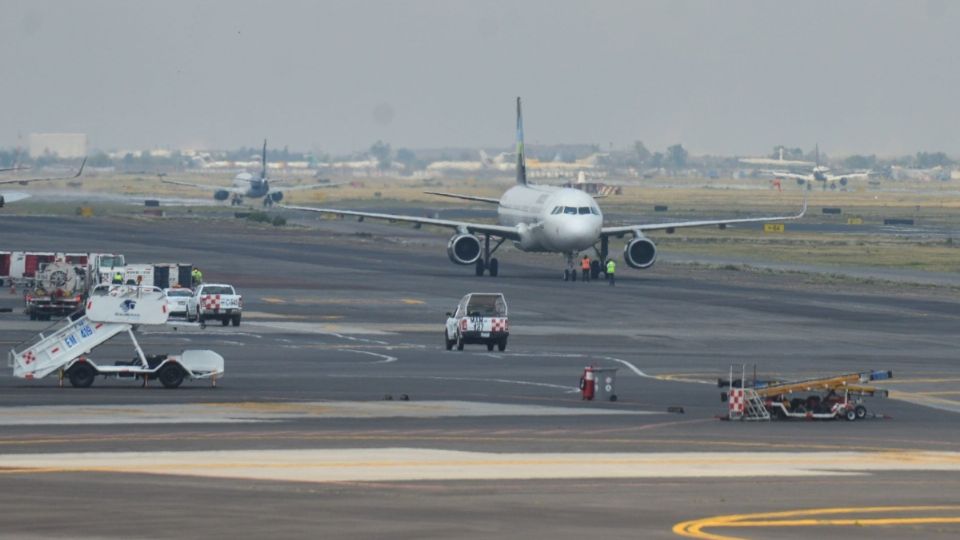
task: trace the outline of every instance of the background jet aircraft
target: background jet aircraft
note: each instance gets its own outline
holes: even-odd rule
[[[608,241],[611,236],[621,237],[627,234],[634,236],[624,248],[624,260],[631,267],[641,269],[649,268],[655,263],[657,251],[656,245],[643,233],[660,230],[672,231],[678,228],[708,226],[724,227],[731,224],[799,219],[806,212],[806,197],[800,214],[790,216],[778,216],[738,219],[687,221],[663,223],[604,226],[602,214],[594,198],[579,189],[530,184],[527,180],[520,98],[517,98],[517,140],[516,185],[505,192],[500,199],[436,192],[430,194],[498,205],[498,225],[400,215],[322,208],[291,206],[285,208],[336,215],[346,215],[445,227],[455,230],[447,245],[448,258],[455,264],[475,266],[476,275],[498,276],[498,260],[492,256],[505,241],[510,240],[522,251],[558,252],[565,255],[567,263],[564,276],[570,279],[575,254],[589,250],[594,251],[599,259],[592,262],[596,270],[608,257]],[[491,249],[491,238],[497,242]]]
[[[807,184],[811,185],[817,182],[821,183],[824,190],[828,188],[835,189],[837,185],[846,186],[850,180],[860,178],[866,178],[870,176],[870,171],[858,171],[842,173],[831,173],[828,167],[820,165],[819,150],[818,145],[815,150],[816,154],[816,159],[810,172],[801,173],[782,170],[767,170],[761,171],[765,174],[780,178],[791,178],[797,180],[798,184],[802,185]]]
[[[84,158],[77,172],[73,175],[57,177],[16,178],[10,179],[0,179],[0,185],[7,184],[15,184],[26,185],[30,183],[37,182],[61,180],[72,179],[81,176],[86,162],[86,158]],[[0,192],[0,209],[7,203],[25,199],[31,196],[29,194],[18,192],[5,192],[7,193]],[[20,168],[11,168],[6,170],[17,170]]]
[[[277,188],[276,185],[283,185],[283,180],[272,180],[267,178],[267,142],[265,138],[261,158],[261,170],[258,177],[246,172],[238,174],[234,177],[232,186],[228,187],[163,179],[163,183],[185,186],[213,191],[213,198],[218,201],[231,200],[231,205],[241,205],[244,198],[263,199],[263,206],[269,206],[282,200],[285,192],[331,187],[338,184],[325,183],[301,185]]]

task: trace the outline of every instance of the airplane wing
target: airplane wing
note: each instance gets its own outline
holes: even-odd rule
[[[831,182],[838,181],[842,179],[848,179],[865,178],[869,177],[869,172],[853,172],[855,173],[843,174],[830,174],[826,175],[827,181]]]
[[[318,189],[336,187],[348,184],[348,182],[340,182],[336,183],[326,183],[310,184],[290,186],[288,187],[282,184],[278,185],[274,183],[270,186],[277,189],[271,189],[271,191],[279,191],[286,192],[313,189]]]
[[[752,218],[746,218],[719,220],[703,220],[629,225],[605,227],[601,229],[601,236],[608,236],[622,234],[637,231],[642,232],[683,228],[710,226],[723,226],[735,224],[781,221],[795,220],[803,217],[807,209],[807,200],[805,194],[801,211],[797,214],[789,216],[771,216]]]
[[[445,192],[440,192],[426,191],[423,193],[434,195],[465,200],[475,201],[493,204],[499,204],[499,199],[493,198],[457,194]]]
[[[11,179],[6,179],[0,180],[0,184],[25,184],[33,182],[52,181],[70,179],[76,178],[82,175],[82,174],[87,158],[84,158],[79,169],[75,174],[68,176],[55,177],[35,178]]]
[[[365,212],[327,208],[320,208],[284,205],[277,205],[282,208],[305,211],[331,215],[347,216],[414,223],[425,225],[431,225],[465,231],[472,233],[487,234],[512,240],[520,240],[519,234],[516,228],[498,225],[477,223],[413,216]]]
[[[788,178],[802,180],[811,180],[813,175],[807,174],[793,173],[785,171],[771,170],[763,170],[762,173],[770,175],[781,178]]]
[[[232,193],[244,193],[244,190],[233,186],[219,186],[186,182],[180,181],[163,179],[161,182],[171,184],[192,187],[200,189],[215,191],[226,191]]]

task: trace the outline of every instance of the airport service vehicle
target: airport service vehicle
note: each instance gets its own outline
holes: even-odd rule
[[[49,320],[53,317],[63,317],[80,309],[86,290],[86,279],[82,268],[69,263],[62,259],[48,263],[44,263],[34,276],[33,288],[24,295],[25,313],[32,320]]]
[[[171,316],[174,315],[185,316],[187,313],[187,304],[190,297],[193,296],[193,290],[186,288],[166,288],[162,290],[167,300],[167,308]]]
[[[506,349],[509,331],[507,304],[504,297],[501,293],[471,293],[463,297],[458,304],[455,312],[448,312],[445,327],[445,345],[447,350],[451,350],[455,344],[458,350],[463,350],[465,344],[486,344],[488,351],[492,351],[495,345],[500,352]]]
[[[729,380],[718,379],[718,387],[729,387],[728,391],[721,394],[721,400],[728,402],[728,418],[740,420],[796,419],[821,420],[845,419],[851,421],[867,418],[868,412],[863,397],[888,397],[888,391],[874,386],[868,383],[893,378],[892,371],[869,371],[792,381],[747,381],[744,374],[740,379],[734,380],[732,367]]]
[[[560,275],[568,278],[577,267],[573,264],[578,253],[596,255],[591,264],[592,278],[597,279],[604,263],[610,258],[609,241],[611,237],[622,238],[628,234],[633,238],[625,242],[623,258],[628,266],[638,269],[648,269],[656,263],[657,247],[645,234],[656,231],[672,233],[681,228],[715,226],[722,229],[734,224],[792,220],[801,218],[806,212],[806,197],[801,211],[797,215],[730,219],[716,219],[654,223],[639,223],[605,226],[602,213],[595,199],[583,190],[528,183],[524,149],[521,104],[517,97],[516,184],[497,198],[441,192],[427,192],[428,194],[494,205],[497,211],[497,224],[349,210],[282,205],[286,208],[332,215],[357,217],[359,221],[367,218],[440,227],[454,231],[447,245],[447,257],[455,264],[475,267],[475,275],[498,276],[500,262],[492,256],[504,242],[511,241],[520,251],[561,253],[566,259],[565,270]]]
[[[161,325],[166,323],[169,315],[165,296],[158,288],[115,285],[101,285],[94,288],[86,302],[84,314],[64,318],[32,340],[16,346],[9,352],[9,363],[15,377],[26,379],[38,379],[56,373],[62,382],[64,375],[74,387],[82,388],[91,386],[97,376],[139,379],[145,383],[156,378],[166,388],[177,388],[186,379],[210,379],[214,381],[224,373],[224,359],[218,353],[208,350],[187,350],[178,354],[146,355],[137,341],[134,329],[142,325]],[[137,354],[133,359],[116,361],[112,364],[96,360],[90,355],[94,349],[122,333],[127,333]]]
[[[195,288],[193,295],[187,301],[187,308],[186,317],[188,321],[197,321],[202,324],[209,320],[219,320],[224,327],[232,322],[233,326],[240,326],[242,314],[242,296],[237,294],[232,286],[227,284],[201,284]]]

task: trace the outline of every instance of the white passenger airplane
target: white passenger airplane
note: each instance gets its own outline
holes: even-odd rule
[[[86,162],[86,158],[84,158],[79,169],[76,173],[69,176],[55,177],[20,178],[4,179],[0,179],[0,185],[7,184],[15,184],[26,185],[30,183],[37,182],[64,180],[72,179],[81,176]],[[13,202],[31,197],[29,194],[18,192],[10,192],[4,193],[0,192],[0,209],[8,202]],[[13,168],[9,169],[3,169],[4,171],[11,170],[21,170],[18,168]]]
[[[844,187],[848,185],[849,180],[860,178],[866,178],[870,176],[870,171],[858,171],[843,173],[831,173],[828,167],[820,165],[819,152],[818,144],[815,149],[816,155],[816,161],[812,164],[813,166],[809,173],[798,173],[782,170],[768,170],[762,171],[764,174],[771,175],[777,178],[788,178],[795,179],[799,185],[807,184],[811,185],[817,182],[821,183],[825,191],[828,187],[835,190],[838,184]]]
[[[505,241],[510,240],[523,252],[557,252],[566,255],[567,267],[564,272],[564,279],[576,279],[573,264],[575,254],[593,250],[599,259],[593,261],[594,274],[599,271],[600,262],[608,259],[608,243],[611,236],[622,237],[628,233],[634,237],[625,245],[624,258],[627,265],[640,269],[649,268],[655,263],[657,252],[654,242],[645,236],[645,232],[661,230],[671,232],[678,228],[708,226],[724,227],[733,224],[800,219],[806,211],[806,197],[800,213],[796,215],[735,219],[604,226],[602,214],[595,200],[589,195],[578,189],[531,184],[527,182],[520,98],[517,98],[517,138],[516,185],[505,192],[499,199],[439,192],[427,192],[434,195],[495,204],[498,210],[498,225],[328,208],[289,206],[283,208],[345,216],[379,219],[445,227],[455,230],[447,246],[448,257],[454,264],[474,265],[478,276],[488,272],[490,276],[498,276],[498,259],[491,257]],[[491,238],[498,239],[491,250]]]
[[[261,170],[258,178],[247,172],[236,174],[231,187],[202,184],[173,180],[162,180],[165,183],[191,187],[213,191],[213,198],[218,201],[224,201],[231,198],[231,205],[242,205],[244,197],[253,199],[262,198],[264,206],[269,206],[282,200],[285,192],[331,187],[339,184],[313,184],[276,188],[276,186],[282,184],[283,180],[271,180],[267,178],[267,142],[265,138],[262,151]]]

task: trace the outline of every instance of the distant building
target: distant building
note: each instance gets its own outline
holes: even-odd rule
[[[29,138],[29,154],[31,158],[37,158],[46,155],[55,155],[61,158],[81,158],[87,156],[87,135],[82,133],[30,133]]]

